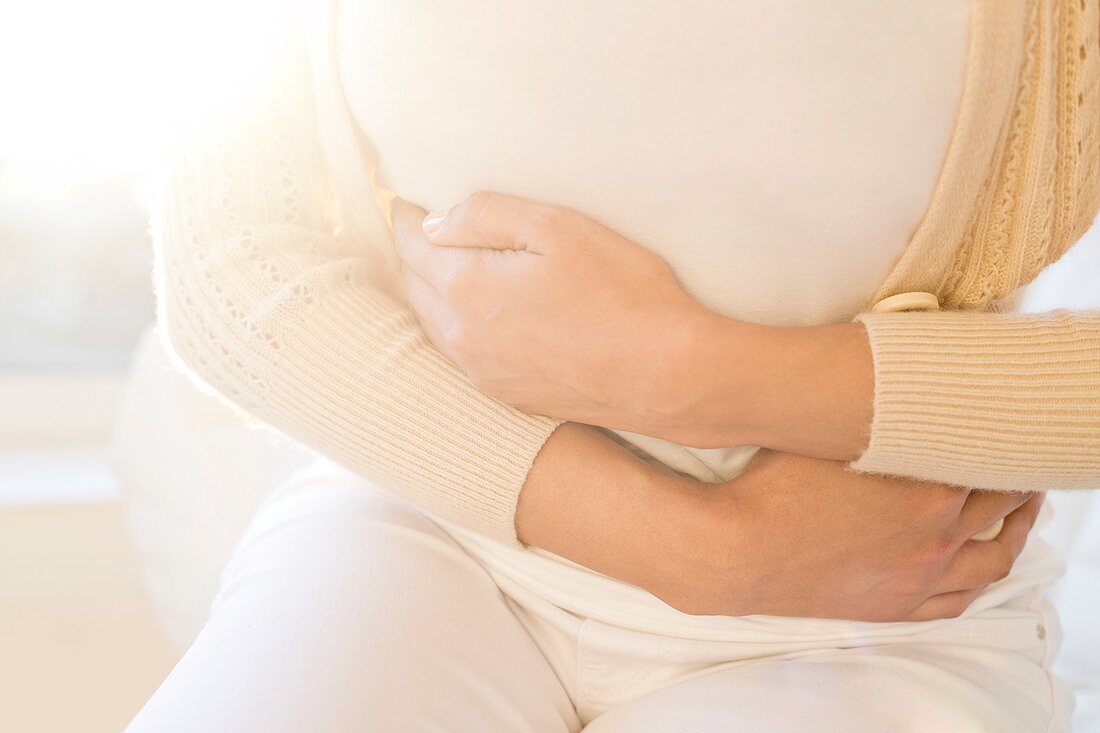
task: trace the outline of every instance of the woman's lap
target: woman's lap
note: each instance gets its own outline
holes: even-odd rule
[[[131,731],[394,731],[579,731],[583,720],[589,733],[753,730],[763,732],[806,729],[821,731],[1046,731],[1052,685],[1042,665],[987,645],[966,649],[900,644],[817,653],[794,659],[767,659],[713,666],[655,689],[611,689],[604,709],[584,705],[587,683],[618,685],[614,675],[599,675],[599,664],[615,665],[618,659],[600,659],[584,680],[578,630],[585,622],[562,613],[562,625],[553,630],[502,594],[482,567],[432,521],[400,501],[383,497],[349,474],[306,471],[281,488],[261,509],[227,567],[209,621],[192,648],[132,724]]]
[[[1068,730],[1068,716],[1052,721],[1049,682],[1036,666],[1008,655],[982,654],[960,658],[953,649],[941,650],[909,645],[844,650],[800,659],[750,663],[714,671],[655,691],[609,710],[585,728],[584,733],[623,733],[642,730],[652,733],[724,733],[730,729],[771,733],[806,730],[828,733],[973,733],[986,730],[1001,733],[1049,733]],[[1015,665],[1016,669],[989,666],[1004,663]]]
[[[311,477],[308,472],[295,478],[262,507],[227,566],[210,617],[199,638],[127,730],[136,731],[213,733],[248,731],[386,731],[573,732],[580,728],[570,701],[537,648],[484,571],[428,519],[401,504],[355,486],[334,484],[328,476]]]

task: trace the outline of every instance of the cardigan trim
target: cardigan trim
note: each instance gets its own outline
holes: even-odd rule
[[[941,170],[927,209],[900,258],[870,302],[874,303],[891,296],[912,291],[926,291],[942,296],[942,285],[955,257],[955,248],[944,243],[961,242],[975,212],[1006,121],[1009,117],[1023,54],[1023,44],[1020,39],[1025,23],[1025,3],[1017,0],[975,0],[971,4],[966,68],[955,124]]]

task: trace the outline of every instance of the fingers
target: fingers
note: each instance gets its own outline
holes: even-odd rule
[[[1023,505],[1004,518],[1004,528],[996,538],[988,541],[974,540],[965,543],[944,578],[944,591],[930,597],[903,620],[910,621],[925,621],[959,616],[979,597],[988,585],[1007,576],[1016,559],[1022,551],[1040,510],[1045,494],[1029,495]]]
[[[438,290],[444,288],[460,269],[470,266],[477,256],[476,251],[445,248],[434,245],[425,235],[421,226],[424,215],[423,209],[398,198],[393,201],[392,210],[395,249],[404,266],[414,272]]]
[[[1027,501],[1018,509],[1006,517],[1003,529],[997,537],[987,542],[976,541],[968,542],[967,545],[1001,545],[1014,562],[1023,549],[1040,511],[1046,494],[1041,492],[1036,494],[1031,494]]]
[[[958,526],[959,537],[969,539],[989,528],[1025,503],[1032,495],[1027,493],[987,491],[974,491],[969,494],[960,514]]]
[[[410,202],[398,197],[394,197],[391,202],[390,209],[393,226],[395,230],[399,229],[406,230],[413,228],[418,228],[427,213],[424,209]]]
[[[964,543],[952,559],[936,590],[939,594],[968,590],[979,590],[1007,576],[1026,542],[1029,533],[1037,517],[1043,498],[1041,494],[1025,495],[1025,503],[1006,517],[1003,528],[997,537],[989,541],[971,540]]]
[[[974,535],[969,539],[977,541],[988,541],[997,537],[1003,529],[1004,523],[1004,518],[998,520],[992,525]]]
[[[474,247],[503,250],[527,250],[527,235],[532,224],[544,213],[553,208],[511,196],[490,192],[478,192],[446,211],[434,212],[423,221],[423,230],[431,242],[437,245],[449,247]]]

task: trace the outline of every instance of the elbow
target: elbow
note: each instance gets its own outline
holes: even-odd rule
[[[243,361],[229,337],[214,326],[219,323],[224,323],[229,314],[219,313],[201,288],[189,286],[185,278],[174,277],[169,285],[164,275],[163,262],[157,262],[157,329],[163,349],[174,366],[189,377],[203,392],[217,394],[238,405],[245,401],[243,385],[239,385],[229,364]]]
[[[236,411],[251,415],[260,409],[262,402],[247,380],[248,371],[243,368],[244,358],[202,327],[203,321],[194,314],[171,307],[161,306],[158,314],[157,329],[163,349],[170,363],[190,380],[199,391],[217,399]],[[233,368],[234,363],[242,368]]]

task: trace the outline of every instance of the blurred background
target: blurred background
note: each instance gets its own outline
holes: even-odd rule
[[[135,551],[133,501],[127,504],[109,449],[136,346],[154,321],[148,203],[159,153],[175,132],[180,112],[212,105],[239,86],[269,35],[256,1],[39,0],[25,3],[0,3],[0,254],[0,732],[120,731],[172,666],[179,655],[150,599],[150,558]]]
[[[181,111],[215,103],[247,78],[249,63],[271,32],[257,25],[256,1],[101,0],[95,3],[40,0],[0,8],[0,198],[0,694],[0,731],[119,731],[158,684],[201,624],[221,562],[256,501],[283,476],[308,458],[302,450],[250,427],[218,401],[200,393],[172,368],[149,330],[154,318],[148,208],[157,158]],[[1084,695],[1076,730],[1100,731],[1096,694],[1100,679],[1100,633],[1092,622],[1100,603],[1100,549],[1100,513],[1089,496],[1058,497],[1059,511],[1049,536],[1070,555],[1070,575],[1056,591],[1069,635],[1059,666]],[[1100,234],[1095,229],[1029,291],[1026,308],[1100,307]],[[212,466],[162,452],[167,435],[204,455],[219,452],[250,469],[212,481]],[[142,479],[153,465],[174,475],[171,485],[149,487]],[[222,501],[226,484],[247,501]]]

